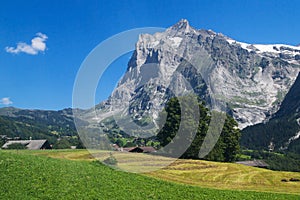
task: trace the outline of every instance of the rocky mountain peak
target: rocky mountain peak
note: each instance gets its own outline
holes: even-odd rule
[[[189,20],[183,19],[182,19],[175,24],[169,28],[167,30],[168,34],[175,35],[173,34],[179,35],[189,33],[195,33],[197,32],[195,28],[191,27],[188,21]]]
[[[145,112],[151,118],[156,118],[171,95],[165,94],[172,80],[172,76],[178,72],[190,83],[188,83],[179,77],[175,77],[182,90],[186,90],[188,85],[192,86],[195,92],[201,97],[206,97],[208,90],[202,80],[206,78],[212,81],[213,89],[219,99],[226,102],[233,116],[239,123],[240,128],[259,123],[265,120],[271,115],[275,113],[279,108],[283,98],[295,81],[300,68],[300,49],[286,45],[264,45],[250,44],[239,42],[221,34],[218,34],[210,30],[198,30],[190,26],[187,20],[183,19],[163,32],[152,34],[141,34],[136,44],[136,48],[128,64],[127,72],[120,81],[117,88],[113,92],[109,100],[120,107],[120,110],[125,109],[123,113],[128,112],[137,119],[143,119]],[[205,64],[207,58],[210,64],[204,77],[183,61],[182,57],[189,61],[196,57]],[[109,116],[106,112],[114,106],[107,105],[107,108],[99,109],[100,115]]]
[[[181,29],[185,29],[190,27],[188,20],[184,19],[181,19],[181,20],[176,23],[176,24],[172,26],[173,29],[177,29],[177,30]]]

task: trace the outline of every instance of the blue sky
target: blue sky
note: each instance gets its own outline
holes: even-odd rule
[[[0,95],[0,107],[7,106],[13,106],[23,108],[50,109],[57,110],[72,106],[72,90],[77,71],[88,53],[102,41],[113,35],[126,30],[142,27],[168,27],[174,24],[182,18],[189,20],[190,25],[198,29],[211,29],[229,36],[239,41],[251,43],[281,43],[295,45],[300,43],[299,35],[300,31],[300,1],[277,0],[269,1],[252,0],[222,1],[201,0],[197,1],[164,1],[160,0],[142,1],[78,1],[74,0],[70,1],[16,1],[13,0],[2,2],[0,8],[0,80],[1,84]],[[95,101],[101,101],[107,97],[126,68],[126,63],[129,55],[125,55],[111,66],[100,83]]]

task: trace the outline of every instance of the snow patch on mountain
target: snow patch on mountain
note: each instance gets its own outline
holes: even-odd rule
[[[242,48],[248,50],[250,53],[250,51],[254,51],[258,53],[276,53],[274,54],[284,53],[294,55],[294,56],[299,54],[300,56],[300,48],[299,46],[295,46],[283,44],[250,44],[242,42],[237,41],[232,39],[228,39],[226,40],[230,43],[228,44],[237,44],[241,46]]]

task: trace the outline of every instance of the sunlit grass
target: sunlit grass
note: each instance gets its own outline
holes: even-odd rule
[[[92,161],[87,151],[78,150],[66,151],[25,151],[0,151],[0,199],[119,199],[212,199],[299,199],[299,195],[278,194],[272,193],[229,190],[210,189],[183,184],[175,183],[141,175],[114,170],[98,162]],[[169,167],[178,169],[177,175],[185,171],[196,170],[198,161],[188,161],[173,164]],[[211,165],[208,161],[205,165],[200,168],[209,170]],[[143,154],[135,154],[138,156],[143,156]],[[188,177],[192,180],[195,177]]]
[[[148,154],[120,152],[113,152],[113,156],[117,158],[118,162],[117,168],[125,171],[134,172],[146,172],[144,175],[170,181],[175,182],[198,186],[205,187],[223,189],[246,190],[287,193],[300,194],[300,182],[282,182],[281,179],[300,178],[300,172],[282,172],[246,166],[233,163],[227,163],[213,162],[198,160],[176,160],[160,156],[152,156]],[[49,151],[19,151],[28,154],[37,154],[55,158],[74,160],[89,161],[96,160],[95,156],[102,161],[110,155],[110,152],[100,151],[94,151],[92,156],[87,150],[54,150]]]
[[[300,194],[300,182],[282,182],[281,179],[300,178],[300,173],[294,172],[282,172],[252,167],[231,163],[222,163],[193,160],[179,160],[162,170],[150,173],[148,175],[166,180],[167,180],[205,187],[218,188],[223,189],[246,190],[291,193]]]

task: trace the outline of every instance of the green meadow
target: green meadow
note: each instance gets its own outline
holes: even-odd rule
[[[248,167],[235,164],[188,160],[179,160],[167,167],[157,171],[143,174],[138,174],[120,171],[106,166],[97,161],[85,150],[43,151],[30,151],[26,150],[14,151],[8,151],[0,150],[0,199],[198,199],[291,199],[300,199],[300,182],[281,182],[281,178],[300,178],[300,173],[284,172],[275,172],[268,170]],[[127,154],[129,155],[144,156],[143,154]]]

